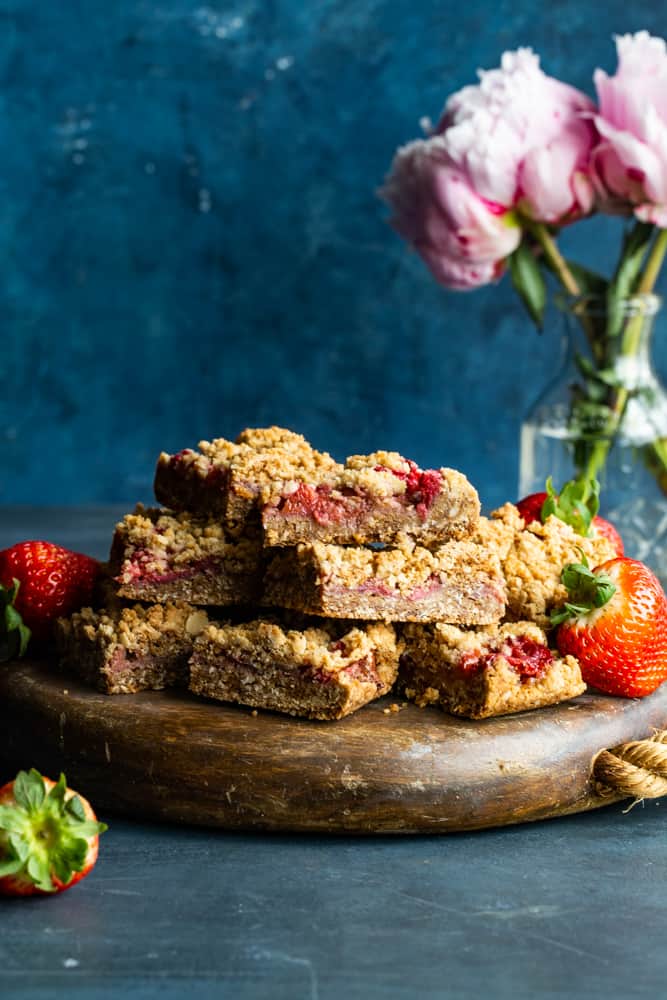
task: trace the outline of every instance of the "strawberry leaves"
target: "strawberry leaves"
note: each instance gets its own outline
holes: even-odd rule
[[[31,630],[24,624],[20,614],[15,607],[15,603],[20,587],[19,581],[15,577],[11,586],[7,587],[0,584],[0,662],[5,662],[25,655],[31,635]]]
[[[87,819],[81,800],[76,796],[68,796],[65,776],[61,774],[59,780],[48,791],[44,779],[38,771],[19,772],[13,784],[13,804],[0,804],[0,877],[15,876],[26,880],[43,892],[55,892],[59,887],[54,880],[66,887],[75,873],[84,871],[91,839],[108,829],[105,824]]]
[[[596,480],[574,479],[565,484],[557,494],[550,476],[546,483],[547,498],[544,502],[541,511],[541,519],[544,523],[549,515],[554,515],[567,524],[583,537],[589,537],[591,533],[591,525],[599,510],[600,485]]]
[[[567,620],[580,617],[606,605],[618,589],[607,573],[591,571],[585,556],[582,551],[582,562],[567,564],[562,570],[561,581],[568,591],[570,599],[552,613],[550,619],[552,626],[556,626]]]

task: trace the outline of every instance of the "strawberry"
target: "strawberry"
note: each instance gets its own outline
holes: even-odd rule
[[[642,697],[651,693],[667,678],[667,600],[659,581],[648,567],[636,560],[621,557],[608,560],[592,572],[584,560],[579,564],[570,564],[564,568],[561,578],[572,599],[552,615],[552,623],[558,625],[557,644],[562,654],[572,654],[579,660],[584,681],[606,693],[629,697]]]
[[[24,541],[0,552],[0,661],[24,653],[31,632],[37,640],[49,636],[52,623],[59,616],[66,615],[90,602],[94,584],[99,572],[99,563],[90,557],[44,541]]]
[[[32,768],[29,772],[21,771],[14,780],[0,788],[0,894],[22,896],[58,893],[70,888],[85,877],[95,865],[98,854],[99,835],[107,829],[106,825],[98,822],[90,804],[68,788],[63,773],[56,784]]]
[[[593,533],[604,536],[610,542],[618,556],[624,556],[624,546],[620,535],[612,523],[596,514],[599,507],[599,484],[594,480],[589,483],[579,480],[573,480],[565,484],[558,495],[555,491],[550,477],[547,483],[547,491],[531,494],[518,501],[516,505],[519,512],[526,525],[536,521],[544,522],[549,515],[553,514],[569,525],[578,533],[585,537],[589,537]]]

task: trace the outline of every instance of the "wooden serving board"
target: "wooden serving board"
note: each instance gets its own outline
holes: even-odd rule
[[[667,725],[667,684],[648,699],[626,700],[591,694],[553,708],[482,722],[453,719],[436,708],[419,709],[411,705],[396,713],[384,714],[393,699],[389,696],[337,723],[319,723],[227,706],[173,691],[112,697],[89,690],[43,663],[23,661],[0,670],[0,755],[4,777],[33,765],[51,776],[64,769],[71,784],[92,800],[97,808],[131,816],[222,827],[284,831],[356,833],[399,833],[459,831],[535,820],[590,809],[614,800],[597,796],[590,779],[591,762],[597,751],[646,736]]]

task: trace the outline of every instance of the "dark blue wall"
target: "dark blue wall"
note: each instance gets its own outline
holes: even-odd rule
[[[420,116],[436,116],[449,91],[473,80],[476,67],[496,65],[502,49],[529,43],[541,53],[546,70],[590,91],[593,67],[615,65],[611,33],[646,28],[664,35],[667,25],[656,3],[584,0],[539,4],[532,0],[475,0],[454,4],[440,0],[243,0],[202,4],[192,0],[17,0],[5,4],[0,37],[2,156],[0,167],[0,243],[3,277],[0,371],[0,502],[131,501],[149,496],[155,454],[217,435],[233,436],[243,426],[276,422],[296,428],[336,454],[395,447],[423,462],[457,465],[471,475],[489,504],[514,494],[519,417],[552,368],[558,345],[555,329],[540,338],[529,327],[506,282],[467,296],[440,290],[385,224],[385,210],[374,194],[397,144],[417,135]],[[617,235],[615,223],[597,222],[570,235],[577,253],[609,263]]]

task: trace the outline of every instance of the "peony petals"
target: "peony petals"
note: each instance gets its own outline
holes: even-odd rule
[[[599,69],[593,74],[600,105],[595,121],[602,140],[593,153],[597,188],[602,190],[602,203],[607,211],[618,210],[618,200],[623,199],[639,218],[661,225],[658,219],[664,219],[664,206],[667,202],[667,43],[643,31],[615,37],[619,64],[613,78]]]

